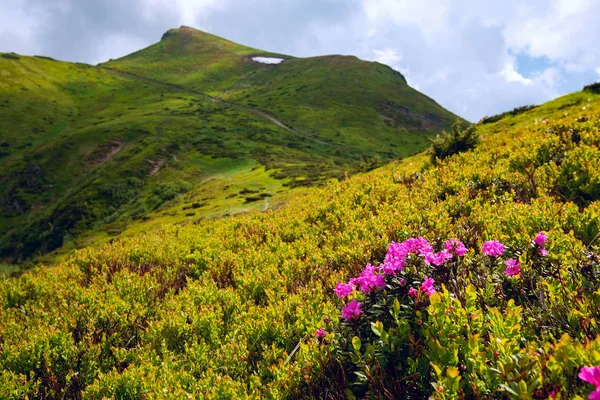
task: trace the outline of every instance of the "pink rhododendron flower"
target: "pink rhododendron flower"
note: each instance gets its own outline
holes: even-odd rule
[[[327,332],[322,328],[319,328],[315,333],[316,338],[321,339],[327,336]]]
[[[350,280],[350,284],[353,285],[355,284],[359,286],[361,291],[368,293],[374,290],[378,287],[384,290],[385,286],[385,281],[383,276],[379,274],[380,268],[374,266],[370,264],[368,264],[358,278],[354,278]]]
[[[407,246],[405,242],[397,243],[398,242],[393,242],[389,245],[387,254],[391,257],[393,257],[401,259],[405,258],[406,256],[410,251]]]
[[[429,253],[434,252],[432,247],[427,240],[422,237],[418,238],[410,238],[404,241],[403,243],[408,253],[413,253],[422,256]]]
[[[545,257],[549,255],[548,250],[544,248],[540,248],[538,253],[539,253],[540,256]]]
[[[335,294],[341,299],[346,297],[352,294],[354,287],[353,285],[344,283],[338,282],[335,289],[334,290]]]
[[[403,255],[395,255],[389,251],[385,258],[384,263],[382,267],[384,274],[389,275],[396,275],[396,273],[400,271],[404,268],[405,256]]]
[[[411,287],[410,289],[409,287],[408,295],[413,298],[415,298],[417,296],[418,292],[415,288]]]
[[[460,241],[456,239],[452,239],[450,240],[445,242],[445,247],[446,251],[459,257],[461,257],[465,255],[468,251],[468,250],[461,241]]]
[[[520,265],[521,265],[520,261],[514,259],[510,259],[504,262],[504,263],[507,267],[504,272],[506,275],[510,276],[519,275],[520,273]]]
[[[534,240],[534,243],[538,246],[542,246],[547,242],[548,238],[544,233],[545,232],[539,232],[536,236]]]
[[[426,276],[424,276],[424,280],[420,288],[420,290],[424,293],[429,297],[436,291],[433,285],[434,281],[434,279],[433,278],[429,278]]]
[[[585,367],[581,368],[579,375],[578,374],[579,378],[595,386],[595,391],[589,394],[588,397],[591,400],[600,400],[600,366],[596,366],[594,367]]]
[[[358,319],[362,313],[360,303],[355,300],[357,299],[352,299],[342,310],[342,318],[349,321],[349,320]]]
[[[495,257],[501,256],[504,252],[504,245],[501,243],[497,241],[485,241],[482,247],[482,250],[486,256]]]
[[[446,260],[448,260],[452,259],[452,254],[451,254],[446,250],[436,253],[429,253],[425,255],[425,263],[430,265],[432,264],[436,266],[440,266],[443,265]]]

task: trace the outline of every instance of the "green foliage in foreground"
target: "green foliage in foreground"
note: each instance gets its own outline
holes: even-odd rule
[[[558,398],[575,398],[593,390],[575,377],[583,363],[598,363],[598,266],[586,256],[599,252],[600,200],[600,97],[578,92],[481,129],[482,141],[474,150],[452,156],[432,166],[427,155],[419,155],[381,169],[315,190],[275,212],[255,213],[194,225],[170,226],[106,245],[103,249],[83,249],[56,268],[41,267],[18,278],[0,281],[0,398],[177,398],[340,398],[365,389],[352,384],[357,377],[341,373],[347,360],[333,351],[345,338],[338,318],[340,302],[332,292],[336,283],[357,275],[368,262],[380,263],[390,242],[421,236],[438,245],[448,238],[459,238],[469,249],[479,249],[485,240],[500,240],[511,249],[524,249],[539,230],[549,234],[547,264],[537,264],[530,258],[522,258],[525,280],[505,281],[474,252],[466,257],[473,265],[456,265],[456,274],[467,274],[474,282],[455,285],[436,276],[438,293],[420,304],[422,325],[411,316],[400,332],[386,319],[372,331],[375,336],[403,337],[410,328],[415,353],[410,357],[418,364],[420,388],[413,398],[454,396],[455,390],[475,393],[462,382],[471,382],[492,398],[513,397],[524,383],[534,395],[556,391]],[[357,354],[371,362],[368,343],[383,344],[371,339],[355,344]],[[407,371],[393,368],[380,379],[393,380]],[[322,341],[313,336],[319,327],[331,333]],[[413,305],[400,296],[404,312],[414,312]]]
[[[252,62],[252,55],[274,55],[238,44],[186,27],[169,31],[158,44],[98,67],[4,53],[0,59],[0,258],[14,264],[60,249],[66,252],[89,244],[104,243],[118,236],[145,229],[148,221],[190,222],[248,211],[276,207],[302,188],[319,185],[410,155],[427,147],[431,136],[450,125],[455,116],[424,95],[409,87],[402,76],[384,65],[341,56],[306,58],[287,57],[282,65],[269,65]]]

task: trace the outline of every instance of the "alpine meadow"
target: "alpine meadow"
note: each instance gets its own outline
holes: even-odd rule
[[[250,48],[184,25],[166,32],[158,43],[121,58],[94,65],[59,61],[48,57],[0,53],[0,399],[600,399],[600,83],[536,106],[525,106],[471,123],[410,86],[403,74],[386,65],[349,56],[297,57]]]

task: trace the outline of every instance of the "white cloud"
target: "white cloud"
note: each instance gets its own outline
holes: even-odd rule
[[[599,67],[595,69],[596,73],[600,76],[600,67]]]
[[[562,82],[563,78],[562,74],[558,68],[551,67],[545,69],[542,71],[535,74],[534,80],[541,83],[549,88],[556,88]]]
[[[185,25],[193,25],[197,26],[198,22],[206,20],[212,12],[226,10],[230,2],[225,0],[143,0],[140,2],[144,5],[141,8],[145,18],[151,21],[161,20],[160,19],[166,9],[176,13],[180,24]]]
[[[598,66],[600,62],[597,47],[593,43],[600,34],[595,34],[598,24],[591,21],[600,15],[599,2],[590,0],[530,0],[526,4],[517,0],[491,1],[466,0],[410,2],[406,0],[362,0],[369,41],[376,42],[376,49],[394,49],[395,54],[402,54],[401,62],[407,70],[406,76],[410,83],[435,99],[447,108],[473,120],[524,104],[541,103],[566,92],[581,89],[569,85],[571,76],[595,70],[588,65]],[[379,55],[379,60],[397,68],[400,61],[392,58],[387,53]],[[520,62],[525,58],[529,60],[524,65]]]
[[[402,58],[397,53],[395,50],[388,48],[381,50],[375,49],[373,50],[374,56],[374,61],[375,61],[392,66],[397,64]]]
[[[508,61],[500,72],[500,76],[501,76],[508,82],[516,82],[528,86],[534,82],[532,80],[523,76],[516,71],[514,65]]]
[[[391,23],[399,25],[412,26],[417,27],[420,33],[429,40],[434,40],[445,31],[449,28],[447,24],[448,20],[447,17],[450,5],[450,0],[422,0],[418,1],[408,0],[363,0],[362,5],[366,16],[368,20],[376,23],[371,27],[372,31],[376,31],[376,26],[381,23]]]
[[[9,2],[0,2],[0,51],[7,52],[13,51],[28,54],[36,53],[38,49],[34,38],[36,27],[37,15],[30,13],[26,10],[26,2],[23,0],[12,0],[9,6]]]
[[[598,15],[600,15],[600,3],[596,0],[552,0],[536,7],[520,8],[520,12],[511,20],[506,21],[504,35],[508,46],[517,51],[521,51],[534,57],[544,57],[562,64],[569,70],[576,72],[591,68],[600,61],[600,51],[597,45],[597,39],[600,35],[600,24],[598,24]]]

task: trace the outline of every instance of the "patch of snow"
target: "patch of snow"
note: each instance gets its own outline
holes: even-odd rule
[[[284,61],[285,60],[281,58],[261,57],[254,57],[251,59],[255,62],[267,64],[278,64]]]

